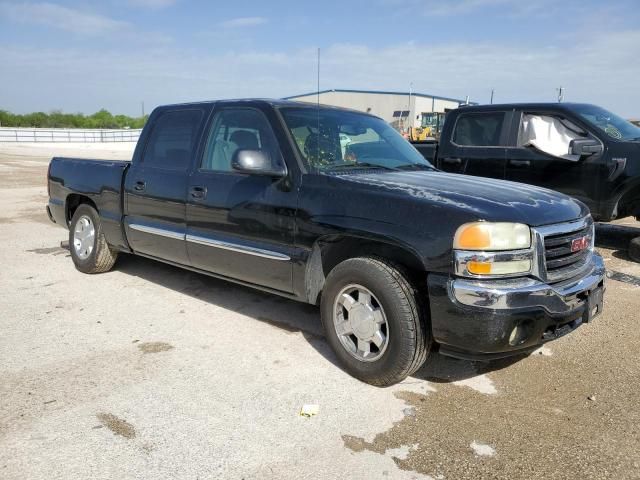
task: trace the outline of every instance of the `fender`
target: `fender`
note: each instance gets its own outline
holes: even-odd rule
[[[325,230],[321,236],[316,238],[310,246],[304,249],[307,253],[304,259],[304,268],[299,270],[298,274],[294,271],[294,284],[303,285],[305,290],[297,293],[307,302],[313,304],[317,303],[325,282],[326,277],[334,266],[346,258],[365,255],[377,255],[384,256],[404,265],[411,270],[425,272],[428,265],[420,254],[408,243],[403,239],[387,234],[391,229],[401,232],[407,233],[407,229],[399,228],[388,223],[356,218],[332,216],[314,217],[314,225],[320,225]]]

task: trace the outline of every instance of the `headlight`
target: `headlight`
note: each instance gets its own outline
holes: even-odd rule
[[[455,270],[457,275],[471,277],[482,277],[522,275],[531,272],[533,264],[533,251],[531,247],[531,232],[527,225],[515,223],[500,223],[476,222],[463,225],[457,230],[454,239]]]
[[[461,250],[498,251],[523,249],[531,247],[531,234],[530,229],[527,225],[516,223],[501,223],[475,222],[462,225],[456,232],[454,239],[454,249]]]

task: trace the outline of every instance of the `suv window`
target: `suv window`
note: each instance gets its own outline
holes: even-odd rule
[[[465,146],[499,146],[505,112],[491,112],[489,113],[461,114],[456,123],[453,138],[453,142],[458,145]]]
[[[142,162],[153,167],[175,170],[186,170],[190,164],[200,123],[202,119],[202,112],[198,110],[182,110],[178,111],[169,111],[161,114],[156,120],[142,158]]]
[[[262,150],[269,154],[272,161],[280,161],[279,149],[273,132],[266,118],[260,111],[247,108],[226,109],[217,113],[212,122],[204,155],[201,164],[201,169],[226,172],[232,171],[232,160],[238,150]]]

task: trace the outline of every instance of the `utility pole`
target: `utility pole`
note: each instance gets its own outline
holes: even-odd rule
[[[144,118],[145,114],[144,101],[143,102],[142,100],[141,105],[142,118]]]
[[[491,91],[490,104],[493,104],[494,96],[494,90],[492,87]]]

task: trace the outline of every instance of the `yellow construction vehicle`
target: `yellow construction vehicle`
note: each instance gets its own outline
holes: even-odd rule
[[[408,130],[408,137],[411,142],[418,142],[436,139],[438,139],[444,123],[445,117],[445,113],[441,112],[423,112],[421,115],[421,127],[410,127]]]

